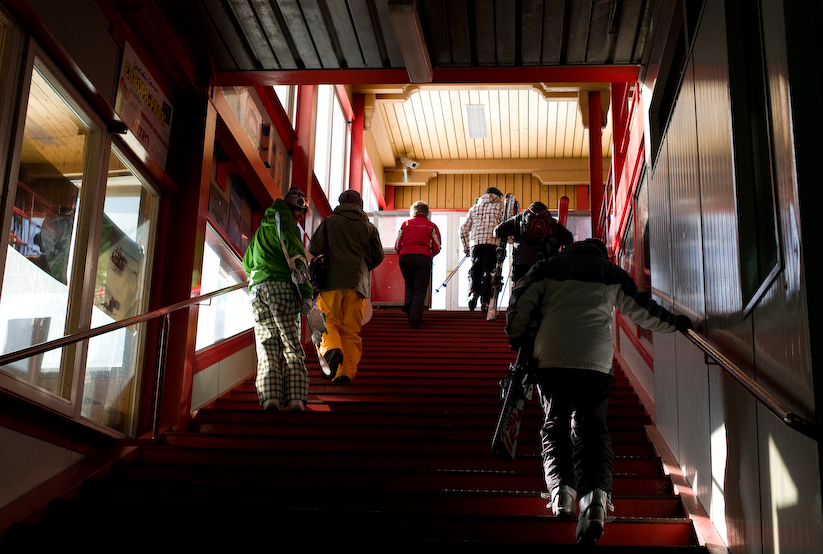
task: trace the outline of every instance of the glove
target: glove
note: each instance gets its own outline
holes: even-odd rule
[[[312,302],[310,299],[305,298],[302,300],[301,309],[301,314],[304,315],[308,315],[313,307]]]
[[[678,315],[676,319],[676,329],[679,331],[685,331],[694,329],[692,322],[687,316],[683,315]]]
[[[469,254],[469,248],[464,248],[464,255],[468,256]]]
[[[326,332],[325,316],[321,310],[314,304],[306,315],[307,322],[312,332],[312,336],[313,342],[318,343],[314,340],[316,334],[319,336]]]

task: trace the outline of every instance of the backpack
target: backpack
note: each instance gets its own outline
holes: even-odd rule
[[[542,214],[538,214],[529,208],[525,211],[520,223],[520,240],[538,245],[545,237],[554,235],[556,231],[556,225],[554,220],[550,215],[546,218],[547,211]]]

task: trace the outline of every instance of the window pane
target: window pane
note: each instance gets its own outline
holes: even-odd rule
[[[329,146],[331,129],[331,99],[332,87],[329,85],[319,85],[318,90],[316,132],[315,139],[314,170],[315,176],[327,197],[329,192],[328,183]]]
[[[110,158],[100,242],[91,326],[99,327],[143,313],[146,290],[147,267],[152,248],[153,207],[157,199],[113,152]],[[143,337],[144,325],[117,330],[89,340],[81,415],[96,422],[122,432],[133,434],[132,418],[141,368],[139,354]]]
[[[240,289],[213,299],[208,303],[199,306],[196,342],[196,350],[200,350],[217,342],[252,328],[254,323],[248,289]],[[204,250],[200,294],[206,294],[245,281],[246,277],[239,257],[226,244],[208,223],[207,223]]]
[[[77,219],[83,175],[87,155],[90,130],[64,98],[48,81],[53,80],[37,60],[33,71],[26,116],[17,186],[0,306],[0,340],[4,354],[63,336],[66,328],[73,259],[77,234]],[[58,349],[4,367],[3,370],[47,391],[69,398],[72,378],[62,368],[62,350]]]
[[[328,198],[333,209],[337,204],[337,199],[346,187],[347,177],[347,167],[348,139],[349,135],[348,128],[348,122],[335,94],[332,100],[333,109],[332,114],[332,124],[330,161]]]

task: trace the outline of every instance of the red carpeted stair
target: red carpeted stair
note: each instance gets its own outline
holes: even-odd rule
[[[420,329],[410,329],[400,311],[378,310],[363,331],[364,353],[355,382],[340,386],[321,379],[313,353],[308,364],[312,379],[307,412],[264,413],[259,407],[251,378],[195,416],[191,431],[164,434],[163,445],[141,447],[132,458],[117,463],[107,475],[87,480],[72,498],[54,500],[44,521],[15,528],[17,538],[83,531],[93,537],[121,536],[125,524],[134,540],[150,532],[166,537],[157,543],[208,546],[230,542],[244,548],[295,546],[310,552],[321,547],[353,546],[363,550],[496,551],[582,552],[574,543],[575,521],[552,518],[539,494],[543,488],[537,433],[542,415],[535,399],[527,404],[516,461],[507,464],[491,456],[490,440],[498,409],[499,381],[513,357],[503,332],[503,315],[495,322],[486,322],[480,313],[428,312]],[[646,433],[649,418],[619,369],[608,421],[615,447],[614,513],[596,550],[604,552],[704,552]]]

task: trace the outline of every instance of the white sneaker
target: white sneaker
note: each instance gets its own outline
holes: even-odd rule
[[[277,400],[271,399],[264,401],[262,406],[264,410],[268,412],[273,411],[278,411],[280,408],[280,402]]]
[[[298,399],[293,399],[288,401],[287,406],[290,411],[305,411],[305,401]]]
[[[600,489],[595,489],[581,498],[579,502],[579,507],[580,511],[576,531],[576,539],[578,544],[585,545],[592,545],[600,539],[604,531],[604,527],[606,520],[606,510],[607,504],[611,509],[610,494]]]
[[[554,515],[560,517],[575,517],[575,504],[577,500],[577,494],[574,488],[567,485],[562,485],[552,493],[552,502],[546,506],[551,509]]]

